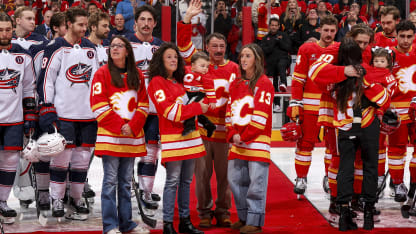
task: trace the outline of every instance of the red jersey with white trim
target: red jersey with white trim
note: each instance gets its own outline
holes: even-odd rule
[[[227,137],[228,141],[232,142],[232,137],[236,134],[240,134],[243,144],[232,144],[228,158],[230,160],[238,158],[244,160],[270,162],[270,148],[271,140],[272,118],[272,107],[274,92],[273,85],[266,75],[262,75],[257,82],[253,92],[249,86],[249,81],[239,78],[233,81],[230,85],[230,94],[227,106],[226,120],[227,132]]]
[[[396,53],[396,59],[393,68],[393,74],[397,81],[398,86],[395,93],[392,97],[392,104],[400,115],[401,120],[403,124],[411,122],[410,118],[408,113],[411,99],[416,96],[416,53],[412,47],[408,52],[400,52],[396,47],[391,49]]]
[[[303,100],[304,112],[307,113],[318,115],[319,111],[320,100],[322,92],[308,77],[308,72],[310,67],[313,63],[319,59],[325,48],[320,46],[317,42],[315,43],[305,43],[299,48],[295,67],[294,69],[292,85],[292,99]],[[332,61],[332,57],[327,57],[330,58]]]
[[[49,43],[45,49],[41,73],[37,85],[39,97],[41,103],[52,103],[55,107],[59,118],[71,120],[75,121],[80,120],[91,120],[95,119],[94,115],[91,110],[89,101],[92,79],[96,70],[98,69],[98,60],[94,44],[84,37],[76,44],[70,44],[62,36]]]
[[[35,98],[35,75],[31,56],[22,47],[17,44],[12,43],[8,49],[1,49],[0,54],[0,124],[19,124],[23,123],[23,98]]]
[[[149,105],[148,100],[147,93],[145,88],[144,77],[140,70],[138,70],[140,77],[140,85],[139,90],[129,89],[127,83],[127,73],[121,74],[125,86],[119,88],[113,85],[111,80],[112,78],[107,64],[98,69],[93,78],[90,98],[91,108],[97,120],[98,125],[97,138],[95,146],[95,155],[108,155],[120,157],[137,157],[146,155],[145,141],[143,127],[145,123],[148,112]],[[133,132],[133,135],[127,136],[121,134],[121,126],[128,123]]]
[[[379,32],[375,34],[374,39],[374,44],[375,46],[384,47],[393,47],[397,46],[397,39],[394,37],[388,37],[383,33],[385,32]]]
[[[171,161],[175,161],[201,157],[205,155],[205,149],[200,136],[199,131],[194,131],[185,136],[181,136],[184,129],[183,122],[191,117],[202,114],[202,110],[199,103],[192,103],[186,106],[185,104],[188,100],[185,90],[182,84],[177,83],[175,80],[168,79],[158,76],[151,78],[148,88],[148,95],[153,102],[157,111],[159,119],[159,126],[162,154],[162,163]]]
[[[347,108],[345,112],[342,112],[338,109],[336,101],[336,92],[333,92],[331,96],[333,97],[332,102],[334,117],[333,122],[333,126],[342,130],[347,131],[351,129],[354,115],[353,110],[354,99],[356,95],[355,92],[349,97],[347,104]],[[379,106],[382,110],[386,110],[390,105],[390,96],[388,90],[379,83],[369,83],[365,76],[363,82],[364,91],[363,94],[372,102]],[[376,107],[371,105],[362,110],[361,116],[362,114],[361,127],[366,128],[371,124],[375,117]],[[328,85],[333,83],[332,79],[327,79],[322,76],[316,76],[314,81],[320,85]],[[342,81],[343,80],[338,80],[337,83]],[[344,75],[344,80],[347,79]]]
[[[211,137],[205,137],[206,133],[205,129],[201,128],[201,133],[204,140],[220,142],[226,142],[226,135],[225,120],[226,106],[228,99],[230,82],[234,80],[239,75],[239,68],[237,64],[231,61],[227,60],[224,64],[220,65],[210,64],[208,73],[213,79],[216,96],[216,110],[210,110],[206,113],[204,115],[208,117],[210,121],[216,125],[216,129]],[[192,24],[185,24],[182,22],[178,22],[177,24],[178,34],[177,32],[178,39],[177,41],[180,52],[183,58],[189,63],[193,54],[197,51],[196,50],[191,40],[192,30]]]
[[[209,73],[205,74],[201,74],[196,72],[191,71],[191,66],[186,66],[185,69],[186,70],[186,74],[184,77],[184,86],[187,92],[204,92],[209,102],[210,103],[214,103],[216,102],[216,98],[214,86],[214,83]]]

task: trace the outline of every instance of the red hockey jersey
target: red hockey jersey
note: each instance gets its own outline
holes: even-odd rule
[[[208,117],[210,121],[216,125],[216,129],[211,137],[206,137],[206,131],[202,128],[200,129],[203,139],[206,140],[220,142],[226,142],[226,135],[225,120],[226,106],[228,99],[230,82],[238,76],[239,72],[239,68],[237,64],[231,61],[227,61],[225,64],[219,65],[210,64],[208,73],[211,77],[214,83],[214,86],[216,98],[216,110],[210,110],[206,113],[204,115]],[[183,24],[183,22],[178,22],[177,24],[178,34],[177,32],[178,40],[178,46],[182,56],[189,63],[192,56],[196,51],[196,50],[191,40],[192,28],[192,24]]]
[[[375,46],[384,47],[393,47],[397,46],[397,39],[394,37],[388,37],[383,33],[385,32],[379,32],[375,34],[374,39],[374,44]]]
[[[188,100],[185,90],[182,84],[177,83],[175,80],[167,79],[156,75],[150,82],[148,88],[148,94],[155,106],[159,117],[159,127],[162,151],[162,163],[171,161],[175,161],[201,157],[205,155],[205,149],[198,131],[194,131],[186,136],[182,136],[182,132],[184,129],[183,122],[191,117],[202,114],[202,110],[199,103],[192,103],[186,106],[185,104]]]
[[[243,144],[233,144],[229,152],[229,160],[238,158],[244,160],[270,162],[270,148],[271,140],[272,118],[272,107],[274,91],[273,85],[266,75],[262,75],[257,82],[253,93],[249,86],[249,81],[240,78],[233,81],[230,85],[230,95],[227,106],[226,120],[227,132],[227,140],[232,143],[232,137],[236,134],[240,134]]]
[[[315,43],[304,43],[299,49],[293,75],[292,88],[292,99],[303,100],[304,112],[307,113],[318,115],[319,108],[321,95],[322,91],[308,78],[308,72],[310,67],[313,63],[319,59],[325,48],[320,46],[317,42]]]
[[[197,72],[192,72],[191,68],[190,66],[186,66],[186,74],[184,77],[184,86],[187,92],[204,92],[209,102],[210,103],[214,103],[216,102],[216,98],[214,86],[214,83],[209,73],[205,74],[195,73]]]
[[[124,78],[124,86],[121,88],[115,87],[111,82],[111,75],[108,68],[108,64],[98,69],[94,76],[90,97],[90,104],[98,123],[98,129],[95,150],[95,155],[108,155],[122,157],[137,157],[146,155],[145,141],[143,128],[148,114],[149,104],[145,87],[144,76],[138,69],[140,76],[140,87],[138,91],[129,89],[127,85],[127,79]],[[121,134],[121,127],[127,122],[135,135],[126,136]],[[126,76],[125,72],[122,76]]]
[[[411,99],[416,96],[416,54],[413,48],[406,52],[401,52],[396,48],[392,48],[396,55],[396,59],[393,68],[393,74],[397,81],[398,86],[395,93],[392,97],[392,104],[396,109],[400,115],[401,120],[402,124],[411,122],[410,118],[408,113]]]

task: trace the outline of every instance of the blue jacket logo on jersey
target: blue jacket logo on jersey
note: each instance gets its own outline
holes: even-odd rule
[[[90,65],[85,64],[81,63],[78,63],[68,68],[66,72],[66,76],[69,81],[72,82],[72,85],[76,83],[85,83],[88,87],[89,85],[88,83],[92,77],[92,66]]]
[[[145,60],[138,60],[136,63],[136,67],[142,70],[145,69],[145,70],[147,69],[149,64],[149,60],[147,59],[143,59]]]
[[[0,88],[3,89],[12,89],[16,94],[16,88],[18,87],[20,79],[21,72],[11,69],[6,68],[2,70],[0,70]]]

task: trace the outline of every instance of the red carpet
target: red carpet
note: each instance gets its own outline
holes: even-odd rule
[[[304,199],[299,201],[293,192],[293,185],[283,173],[272,163],[269,172],[269,183],[268,188],[265,225],[263,229],[263,233],[317,233],[322,234],[338,232],[336,228],[331,227],[324,217],[316,210],[308,200]],[[416,233],[416,229],[408,228],[376,228],[370,233],[395,233],[400,232],[400,234],[411,233]],[[196,208],[195,185],[195,180],[193,181],[191,195],[191,219],[196,226],[200,222],[197,214]],[[203,230],[208,234],[233,233],[239,233],[240,232],[226,228],[215,228]],[[237,214],[234,206],[230,211],[232,222],[237,221]],[[353,233],[369,233],[361,228]],[[176,209],[175,222],[175,227],[179,223]],[[86,231],[78,234],[91,234],[100,232],[90,232]],[[162,230],[153,230],[152,233],[162,233]],[[217,193],[215,185],[212,187],[213,193]],[[51,233],[52,232],[35,232],[41,234]]]

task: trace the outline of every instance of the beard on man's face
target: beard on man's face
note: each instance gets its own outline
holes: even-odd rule
[[[0,46],[7,46],[11,44],[11,39],[0,39]]]

